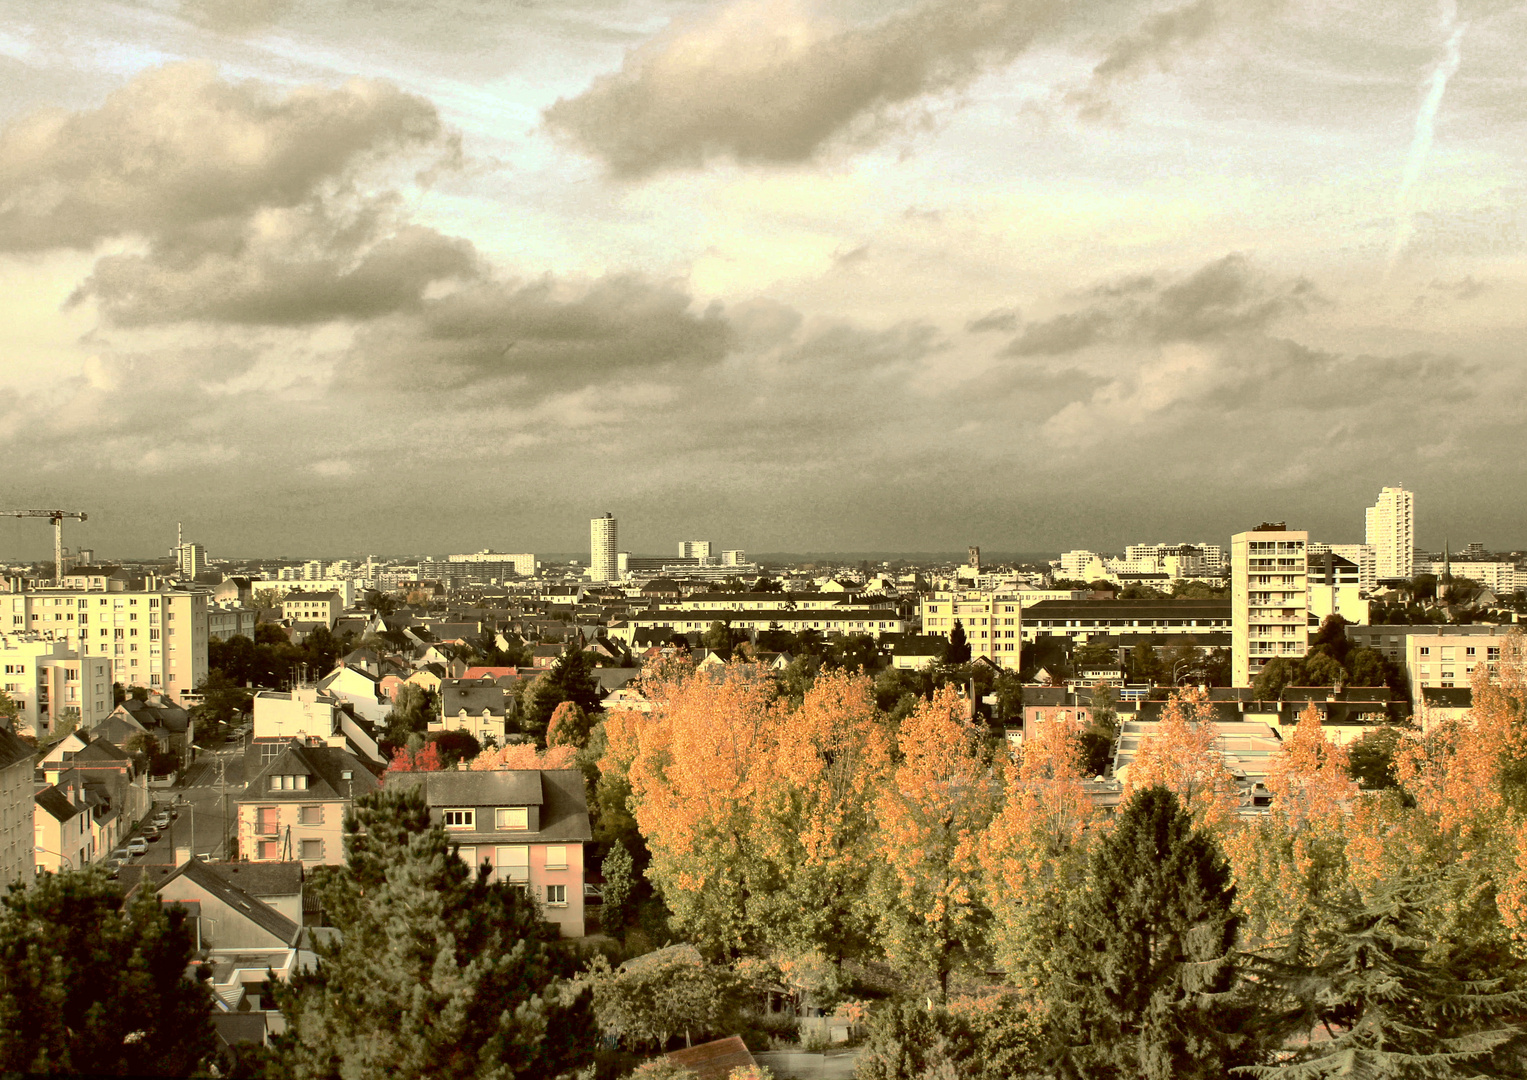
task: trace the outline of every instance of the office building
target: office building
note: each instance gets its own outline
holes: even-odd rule
[[[702,565],[711,558],[711,542],[701,540],[681,541],[679,547],[679,556],[684,559],[697,559]]]
[[[612,514],[607,513],[602,516],[591,519],[590,530],[591,555],[590,560],[590,579],[596,582],[606,582],[617,579],[618,571],[618,523]]]
[[[1410,579],[1414,574],[1414,495],[1403,487],[1385,487],[1381,490],[1377,502],[1366,510],[1366,543],[1375,549],[1375,573],[1378,580]]]
[[[1248,686],[1272,658],[1292,659],[1304,656],[1308,648],[1309,603],[1307,554],[1308,532],[1287,529],[1282,523],[1266,523],[1231,538],[1231,562],[1232,684],[1237,687]]]

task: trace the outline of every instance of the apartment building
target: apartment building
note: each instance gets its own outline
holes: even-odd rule
[[[1420,574],[1425,573],[1434,575],[1440,579],[1446,571],[1456,578],[1468,578],[1498,594],[1508,594],[1527,587],[1527,572],[1508,561],[1473,561],[1457,558],[1452,559],[1420,561],[1415,563],[1415,573]]]
[[[1376,503],[1365,512],[1366,543],[1375,549],[1375,573],[1378,580],[1408,579],[1414,576],[1414,495],[1402,487],[1382,487]]]
[[[590,526],[591,549],[590,566],[590,579],[595,582],[604,582],[616,579],[618,575],[618,521],[611,514],[607,513],[602,516],[591,519]]]
[[[709,540],[691,540],[689,541],[681,541],[678,546],[678,553],[681,558],[688,559],[696,559],[702,565],[706,564],[711,557],[712,546]]]
[[[83,657],[105,657],[111,659],[113,679],[129,687],[145,687],[175,696],[195,689],[207,676],[208,612],[210,589],[158,587],[127,591],[116,578],[97,578],[103,588],[38,588],[0,597],[0,630],[26,630],[65,641]]]
[[[0,686],[18,706],[17,727],[22,734],[46,736],[54,732],[60,724],[74,723],[76,727],[89,728],[107,717],[113,709],[112,662],[108,657],[83,656],[66,642],[44,633],[0,633]]]
[[[1331,544],[1311,542],[1309,546],[1309,558],[1312,568],[1316,565],[1319,557],[1329,553],[1354,564],[1358,570],[1357,583],[1363,591],[1371,592],[1376,586],[1377,581],[1376,564],[1376,549],[1370,544]]]
[[[215,603],[208,606],[207,617],[207,630],[209,638],[215,638],[226,642],[235,636],[242,636],[253,640],[259,612],[253,607],[245,607],[235,603]]]
[[[1308,532],[1288,529],[1281,523],[1264,523],[1253,530],[1233,535],[1231,545],[1232,686],[1248,686],[1272,658],[1294,659],[1306,655],[1309,637]]]
[[[0,726],[0,890],[14,883],[30,885],[34,877],[35,813],[34,749],[8,729]]]
[[[281,599],[282,619],[294,623],[319,623],[331,629],[344,608],[343,598],[336,592],[313,592],[295,591],[287,594]]]
[[[949,639],[957,622],[962,626],[971,651],[971,660],[986,657],[1001,667],[1016,670],[1020,667],[1023,626],[1022,606],[1018,594],[1009,592],[962,591],[958,592],[937,592],[921,601],[920,612],[923,633]]]
[[[623,623],[610,626],[609,638],[631,645],[637,630],[654,629],[678,633],[703,633],[717,620],[725,621],[734,630],[753,634],[775,628],[797,634],[809,628],[827,636],[865,634],[877,637],[884,633],[901,634],[908,630],[908,620],[893,609],[835,607],[827,610],[749,609],[733,613],[706,611],[660,611],[634,615]]]

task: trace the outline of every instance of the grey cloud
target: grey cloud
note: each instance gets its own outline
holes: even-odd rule
[[[275,22],[293,8],[293,0],[181,0],[180,10],[183,16],[196,23],[216,30],[237,33],[253,30]]]
[[[1137,277],[1096,287],[1085,294],[1083,307],[1030,325],[1003,350],[1006,356],[1068,355],[1104,341],[1143,342],[1205,341],[1261,331],[1278,318],[1321,302],[1316,288],[1305,278],[1279,282],[1256,270],[1243,255],[1232,253],[1164,286],[1150,277]]]
[[[370,156],[433,144],[443,137],[440,119],[431,103],[382,82],[355,80],[338,89],[307,87],[278,99],[254,82],[222,82],[206,64],[173,64],[146,72],[115,92],[98,108],[71,114],[50,109],[15,120],[0,131],[0,250],[88,249],[105,238],[132,235],[163,243],[207,244],[259,209],[294,207],[311,198],[322,185],[342,182]]]
[[[983,316],[968,321],[965,327],[966,331],[972,333],[979,333],[996,331],[1010,333],[1015,332],[1019,326],[1020,313],[1017,308],[995,309]]]
[[[209,252],[196,259],[163,254],[107,256],[97,261],[93,273],[71,299],[95,298],[108,321],[121,327],[197,320],[247,324],[292,325],[340,319],[369,319],[418,304],[429,285],[453,279],[471,279],[481,272],[472,244],[420,226],[406,226],[387,236],[358,238],[311,221],[312,215],[295,215],[299,229],[274,241],[257,233],[236,253]]]
[[[533,395],[718,363],[725,357],[733,334],[718,304],[699,314],[691,313],[691,298],[679,288],[635,275],[613,275],[579,287],[547,279],[527,284],[482,281],[420,305],[417,311],[394,315],[367,326],[357,338],[344,376],[353,383],[406,379],[424,390],[456,390],[481,385],[497,385]]]
[[[957,88],[1022,53],[1065,9],[1057,0],[929,0],[869,25],[844,26],[806,14],[786,0],[758,0],[727,5],[692,20],[674,23],[667,31],[628,53],[620,71],[599,77],[579,96],[560,100],[545,111],[545,124],[600,160],[618,177],[638,177],[666,168],[702,167],[711,158],[730,157],[751,164],[807,161],[831,140],[851,135],[873,141],[895,123],[894,108],[926,95]]]

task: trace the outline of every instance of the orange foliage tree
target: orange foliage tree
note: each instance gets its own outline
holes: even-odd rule
[[[863,904],[871,870],[877,859],[872,802],[888,781],[891,765],[890,739],[869,678],[835,670],[819,675],[795,709],[778,706],[754,784],[754,851],[767,870],[769,888],[753,894],[750,916],[771,948],[789,954],[817,951],[838,960],[865,949],[874,920]]]
[[[1172,692],[1156,730],[1144,741],[1127,771],[1121,798],[1127,802],[1136,791],[1160,785],[1173,792],[1193,819],[1195,827],[1221,830],[1229,823],[1238,801],[1238,789],[1217,745],[1218,737],[1212,705],[1206,692],[1195,687]]]
[[[995,916],[991,936],[996,960],[1014,982],[1034,986],[1048,974],[1049,945],[1062,930],[1063,895],[1080,886],[1085,876],[1085,840],[1095,812],[1084,782],[1087,773],[1081,722],[1068,716],[1043,723],[1029,731],[1016,756],[1005,763],[1004,800],[980,850],[987,902]]]
[[[902,721],[898,734],[901,763],[875,803],[880,827],[880,861],[871,897],[880,910],[880,930],[888,959],[905,970],[932,974],[941,999],[946,997],[950,975],[963,962],[980,956],[990,915],[983,902],[978,852],[998,804],[998,784],[985,750],[985,731],[970,721],[953,687],[945,686]]]
[[[566,769],[577,767],[577,749],[569,745],[555,745],[542,752],[532,743],[514,743],[502,747],[483,750],[466,765],[467,769],[474,771]]]
[[[634,817],[653,856],[646,875],[661,889],[677,928],[712,955],[733,956],[756,944],[747,916],[759,884],[760,862],[752,837],[758,762],[768,754],[775,709],[774,684],[763,669],[755,665],[727,665],[692,672],[688,677],[664,682],[648,690],[656,699],[651,721],[636,728],[638,744],[628,770]]]
[[[1251,824],[1229,829],[1224,838],[1237,889],[1237,904],[1246,920],[1243,928],[1253,945],[1280,945],[1290,940],[1299,922],[1323,917],[1329,903],[1339,900],[1350,882],[1347,857],[1348,817],[1361,793],[1349,774],[1347,750],[1325,738],[1317,708],[1311,703],[1301,714],[1296,729],[1272,764],[1266,784],[1274,799],[1268,813]]]

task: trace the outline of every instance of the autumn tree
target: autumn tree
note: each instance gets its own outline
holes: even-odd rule
[[[748,914],[755,904],[761,863],[752,841],[758,762],[767,754],[774,718],[774,682],[757,665],[731,665],[697,671],[667,688],[652,690],[657,699],[651,721],[637,728],[638,746],[628,769],[634,818],[652,854],[647,874],[662,892],[677,927],[712,955],[731,956],[758,945]]]
[[[872,803],[889,778],[891,763],[890,739],[876,707],[871,680],[836,669],[820,674],[796,709],[776,708],[769,738],[756,767],[753,851],[763,864],[769,887],[755,895],[749,914],[769,948],[788,952],[819,951],[838,959],[861,952],[868,944],[873,923],[862,903],[877,853]]]
[[[1295,731],[1272,761],[1266,785],[1274,798],[1268,812],[1253,823],[1227,832],[1226,850],[1234,869],[1238,899],[1251,940],[1261,946],[1284,946],[1350,887],[1346,845],[1349,828],[1348,815],[1360,791],[1350,776],[1346,749],[1326,739],[1317,707],[1311,702],[1301,714]]]
[[[1206,693],[1196,688],[1186,688],[1172,693],[1161,713],[1161,720],[1142,742],[1123,779],[1123,796],[1126,800],[1139,791],[1159,785],[1174,793],[1197,825],[1215,829],[1225,826],[1238,802],[1238,790],[1218,744],[1213,707]]]
[[[555,706],[547,726],[547,746],[565,746],[580,748],[586,745],[592,729],[593,723],[591,716],[574,701],[564,701]]]
[[[1051,975],[1049,963],[1055,938],[1064,932],[1064,898],[1079,887],[1085,875],[1085,838],[1094,813],[1086,788],[1081,725],[1076,719],[1055,719],[1031,727],[1016,759],[1005,763],[1004,799],[980,849],[987,902],[993,912],[992,943],[997,964],[1016,982],[1032,988]]]
[[[900,968],[930,976],[941,999],[946,998],[950,976],[959,966],[982,956],[989,917],[979,885],[979,850],[999,799],[986,746],[985,731],[966,719],[964,705],[953,687],[945,686],[901,723],[898,733],[899,766],[876,799],[881,859],[870,895],[880,913],[880,930],[888,958]]]

